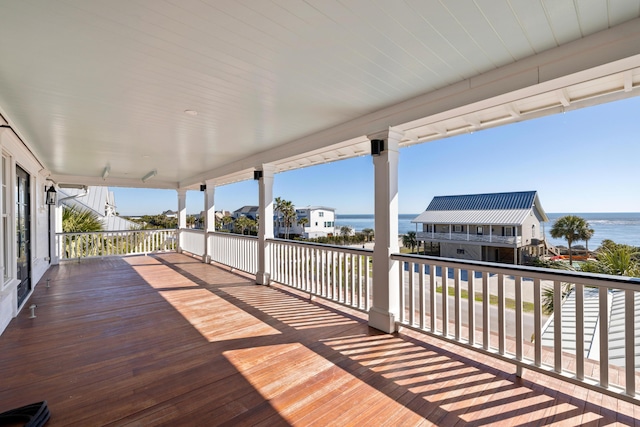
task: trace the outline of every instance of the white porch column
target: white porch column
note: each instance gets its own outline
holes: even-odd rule
[[[186,189],[177,189],[178,199],[178,252],[181,253],[182,251],[182,230],[186,228]]]
[[[63,232],[62,220],[63,214],[63,207],[58,201],[57,204],[52,206],[52,210],[54,210],[53,216],[52,220],[55,221],[51,224],[53,225],[54,234]],[[59,264],[59,256],[62,250],[62,246],[56,243],[55,246],[54,251],[52,254],[52,261],[55,260],[56,264]]]
[[[56,232],[57,221],[56,218],[57,209],[57,205],[47,205],[48,213],[49,240],[50,265],[59,265],[59,259],[57,247]]]
[[[215,180],[207,180],[205,184],[206,187],[204,201],[205,206],[204,215],[204,251],[203,262],[207,263],[211,263],[211,253],[209,253],[209,244],[208,246],[209,238],[208,233],[215,231]]]
[[[270,281],[270,274],[271,252],[267,239],[273,238],[274,234],[273,205],[273,186],[275,166],[265,163],[262,167],[261,176],[258,180],[259,188],[259,216],[258,220],[259,224],[258,243],[258,270],[256,274],[256,283],[260,285],[269,285]]]
[[[369,326],[390,333],[396,330],[396,319],[399,313],[399,263],[390,259],[391,254],[399,252],[398,235],[398,161],[399,157],[398,144],[403,134],[391,128],[387,131],[369,136],[369,140],[384,140],[383,148],[378,155],[372,148],[374,169],[375,201],[375,243],[373,257],[373,305],[369,312]]]

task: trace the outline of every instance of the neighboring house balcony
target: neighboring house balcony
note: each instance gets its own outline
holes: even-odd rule
[[[459,233],[437,232],[417,232],[416,234],[417,240],[429,242],[467,242],[473,244],[493,244],[497,246],[502,246],[506,245],[513,246],[521,246],[522,242],[522,236],[509,236],[483,235]]]

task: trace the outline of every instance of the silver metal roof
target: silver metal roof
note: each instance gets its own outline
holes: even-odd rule
[[[515,226],[523,224],[525,220],[531,213],[531,208],[526,209],[494,210],[470,210],[448,211],[425,211],[410,222],[415,223],[440,224],[459,224],[463,225],[472,224],[502,225]]]
[[[615,290],[608,293],[608,310],[609,340],[608,344],[609,354],[609,363],[618,366],[625,366],[625,353],[624,296],[624,291]],[[597,328],[600,321],[598,308],[599,304],[598,289],[586,288],[584,292],[585,357],[594,360],[600,360]],[[575,291],[571,291],[563,303],[562,308],[562,349],[567,352],[575,354],[576,350],[576,342],[575,319],[576,308]],[[634,292],[635,308],[635,365],[636,369],[640,368],[640,292]],[[552,315],[543,329],[541,342],[543,346],[553,346],[554,326]]]
[[[109,193],[109,188],[105,186],[89,186],[86,195],[82,189],[69,188],[59,189],[60,194],[58,198],[62,204],[82,210],[89,210],[95,213],[103,223],[105,231],[115,231],[135,229],[139,229],[140,225],[136,223],[115,215],[108,215],[106,211],[106,206],[109,201],[113,202],[113,195]]]

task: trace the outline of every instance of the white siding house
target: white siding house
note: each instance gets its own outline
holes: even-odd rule
[[[417,231],[417,241],[439,247],[439,256],[443,257],[496,262],[520,263],[525,255],[538,256],[545,251],[544,231],[541,223],[548,220],[535,191],[499,193],[447,196],[434,197],[426,210],[411,222],[422,225],[422,230]]]
[[[298,235],[305,238],[309,238],[324,237],[335,234],[335,209],[326,207],[316,206],[308,206],[308,207],[296,209],[296,222],[291,226],[290,235]],[[307,219],[306,224],[298,224],[303,217]]]

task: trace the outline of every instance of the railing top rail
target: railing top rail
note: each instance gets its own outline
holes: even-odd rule
[[[70,235],[90,235],[98,234],[121,233],[130,233],[153,232],[158,232],[169,231],[174,232],[178,229],[135,229],[131,230],[109,230],[89,232],[59,232],[55,234],[59,236]]]
[[[243,235],[234,233],[226,232],[215,231],[213,232],[209,232],[206,234],[215,236],[228,237],[242,239],[248,239],[257,240],[259,236],[249,235]]]
[[[543,280],[560,280],[566,282],[573,283],[577,282],[589,286],[602,287],[600,286],[612,287],[612,283],[616,289],[627,289],[636,291],[640,290],[640,278],[581,272],[528,266],[514,265],[504,266],[506,265],[480,261],[475,261],[410,254],[392,254],[391,258],[395,260],[436,264],[451,267],[465,269],[471,269],[475,271],[496,273],[508,275],[513,275],[528,278],[539,278]]]
[[[315,247],[319,247],[323,249],[359,254],[364,255],[373,255],[373,249],[367,249],[359,248],[351,246],[346,246],[325,244],[313,242],[300,241],[296,241],[285,239],[274,238],[267,241],[272,242],[286,244],[294,246],[302,246],[306,247],[310,246]]]

